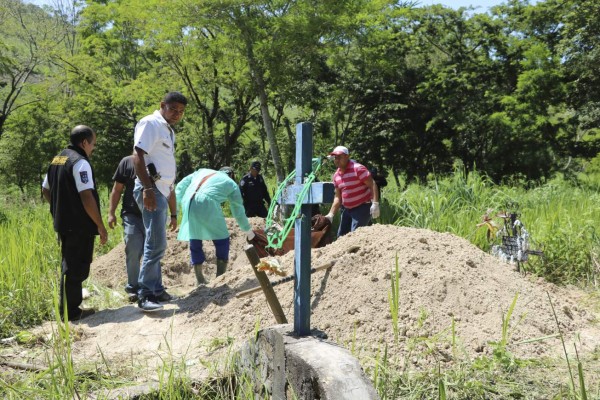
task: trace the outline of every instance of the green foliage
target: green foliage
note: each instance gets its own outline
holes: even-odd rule
[[[40,85],[46,71],[44,65],[48,54],[56,45],[55,28],[51,17],[38,7],[18,0],[0,0],[0,139],[2,139],[8,118],[20,108],[30,104],[39,102],[35,87]]]
[[[394,334],[395,341],[398,342],[399,328],[399,312],[400,280],[401,274],[399,270],[398,257],[396,254],[395,266],[390,280],[391,284],[390,293],[389,291],[388,297],[392,322],[392,326]]]
[[[524,268],[553,282],[586,284],[595,282],[597,272],[594,266],[600,247],[600,238],[597,232],[596,221],[600,220],[600,210],[597,206],[599,200],[597,191],[582,187],[574,186],[569,182],[559,178],[529,190],[513,186],[496,185],[484,176],[476,172],[466,175],[458,170],[453,176],[443,179],[433,179],[425,185],[410,184],[403,192],[388,186],[385,192],[387,210],[382,213],[387,219],[381,222],[453,233],[466,238],[484,250],[490,249],[484,231],[475,227],[488,209],[505,210],[510,203],[516,205],[521,220],[531,236],[531,248],[544,251],[544,256],[536,259],[532,256]]]
[[[3,206],[0,210],[0,235],[3,239],[0,243],[0,322],[0,338],[11,336],[21,330],[41,323],[52,315],[54,302],[58,295],[52,296],[59,284],[61,261],[60,247],[52,225],[52,220],[47,203],[41,204],[18,195],[12,195],[2,200],[7,204],[14,204],[14,206]],[[95,257],[105,253],[122,241],[122,229],[120,226],[110,231],[108,244],[102,246],[96,240]],[[104,307],[115,303],[115,300],[105,300]],[[101,201],[101,209],[107,209],[107,205]],[[107,199],[107,195],[101,195],[101,199]]]
[[[518,324],[525,316],[520,317],[519,321],[511,326],[510,323],[512,315],[518,299],[518,292],[514,297],[512,302],[505,314],[502,315],[502,321],[501,338],[499,341],[490,343],[493,350],[493,356],[495,361],[504,369],[508,371],[513,371],[520,365],[519,361],[511,353],[508,349],[509,339],[512,330],[515,329]]]
[[[52,228],[50,216],[46,207],[34,206],[3,208],[1,213],[6,217],[0,225],[0,235],[3,239],[0,243],[0,322],[0,337],[6,337],[24,328],[39,324],[50,316],[53,298],[52,293],[57,281],[60,265],[60,250],[56,243],[56,238]]]
[[[450,173],[458,161],[468,172],[477,168],[496,182],[527,180],[545,181],[560,170],[573,177],[600,151],[598,80],[595,30],[597,5],[591,0],[580,2],[580,11],[572,12],[575,2],[550,0],[533,5],[518,1],[496,7],[487,14],[439,6],[417,7],[415,2],[362,0],[316,3],[308,0],[290,3],[198,1],[183,4],[160,1],[90,1],[70,7],[58,4],[44,11],[20,0],[1,0],[6,14],[0,39],[0,134],[11,132],[0,163],[10,176],[22,155],[32,151],[43,160],[45,144],[56,145],[75,124],[86,123],[98,132],[98,148],[94,157],[99,181],[108,183],[120,158],[130,153],[133,128],[140,118],[156,109],[165,91],[182,90],[191,100],[185,120],[178,128],[177,156],[181,178],[201,165],[216,168],[227,164],[244,170],[248,159],[258,157],[266,167],[274,166],[279,181],[293,168],[296,122],[314,121],[316,154],[339,144],[349,144],[357,160],[392,172],[396,178],[402,173],[408,182],[425,181],[430,173]],[[31,183],[34,167],[14,179]],[[44,113],[22,112],[28,104],[40,106]],[[38,127],[39,140],[29,138],[31,127]]]
[[[67,135],[60,136],[52,132],[51,121],[47,118],[48,108],[43,105],[24,107],[13,113],[13,117],[5,125],[4,140],[0,141],[0,182],[6,186],[15,185],[19,188],[22,194],[34,195],[39,193],[42,180],[52,158],[66,143]]]

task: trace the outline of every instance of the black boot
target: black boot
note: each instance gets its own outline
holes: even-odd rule
[[[192,264],[196,276],[197,284],[199,285],[204,284],[208,283],[207,282],[202,272],[202,264]]]
[[[217,270],[216,275],[217,277],[225,273],[227,268],[228,262],[229,261],[225,260],[217,259]]]

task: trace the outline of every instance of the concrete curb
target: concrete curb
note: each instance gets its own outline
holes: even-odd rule
[[[346,349],[322,339],[325,335],[316,331],[309,337],[297,337],[293,335],[293,325],[278,325],[259,331],[256,338],[246,343],[240,351],[239,373],[250,377],[253,383],[255,393],[260,396],[267,396],[275,400],[308,399],[335,400],[380,399],[377,393],[356,359]]]

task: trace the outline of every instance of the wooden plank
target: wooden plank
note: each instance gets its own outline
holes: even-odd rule
[[[253,288],[240,292],[235,296],[238,298],[242,298],[257,292],[263,288],[260,286]],[[321,270],[331,268],[335,263],[335,261],[331,261],[327,263],[311,269],[311,274]],[[294,275],[289,276],[270,283],[271,287],[284,283],[289,282],[294,280]]]
[[[258,271],[257,266],[260,262],[260,258],[256,250],[252,244],[245,247],[245,252],[250,262],[257,279],[258,280],[265,295],[272,312],[278,324],[287,324],[288,322],[283,311],[280,303],[272,287],[269,279],[264,271]]]

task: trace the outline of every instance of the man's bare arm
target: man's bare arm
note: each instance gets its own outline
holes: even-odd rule
[[[136,173],[142,184],[144,188],[143,193],[143,204],[146,209],[150,211],[155,211],[157,208],[156,204],[156,200],[154,192],[152,188],[152,181],[146,169],[145,160],[145,151],[135,146],[134,159],[134,166]]]
[[[377,185],[370,175],[365,181],[364,184],[371,190],[372,196],[372,201],[378,203],[379,201],[379,191]]]
[[[168,198],[168,202],[170,213],[170,220],[169,225],[171,229],[171,231],[174,231],[177,227],[177,205],[175,192],[172,190]]]
[[[340,208],[341,206],[341,189],[339,188],[335,188],[335,197],[329,212],[327,215],[328,216],[332,219]]]
[[[108,221],[109,228],[113,229],[116,224],[116,217],[115,213],[122,194],[125,186],[121,183],[115,181],[110,195]]]
[[[49,203],[51,202],[51,193],[49,189],[43,188],[42,189],[42,193],[45,200]]]
[[[85,211],[96,225],[97,226],[101,244],[105,244],[107,240],[107,232],[100,214],[98,206],[94,197],[91,189],[90,189],[79,192],[80,197],[82,201]]]

